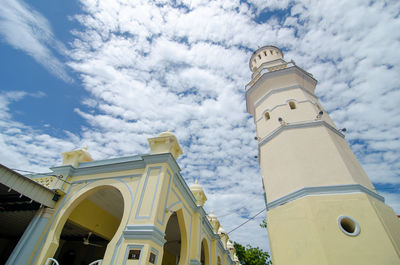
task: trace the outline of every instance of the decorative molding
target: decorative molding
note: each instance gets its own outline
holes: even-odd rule
[[[171,153],[166,153],[162,154],[144,155],[141,156],[143,160],[146,165],[150,164],[163,163],[168,163],[173,172],[180,172],[181,170],[179,166],[174,158]]]
[[[312,77],[310,73],[307,72],[301,68],[295,65],[293,66],[271,72],[267,70],[269,69],[263,69],[260,73],[261,76],[254,82],[253,80],[248,83],[245,88],[246,90],[246,94],[251,93],[259,82],[272,77],[275,77],[292,73],[296,73],[300,75],[315,85],[317,84],[317,80]]]
[[[157,244],[162,247],[165,243],[166,241],[164,238],[165,235],[160,229],[153,225],[127,225],[124,230],[123,233],[123,237],[126,239],[144,239],[151,240]]]
[[[308,99],[304,100],[299,100],[299,101],[295,99],[287,99],[285,103],[279,104],[274,106],[273,108],[269,109],[265,109],[262,113],[262,114],[258,120],[255,120],[255,124],[256,123],[264,119],[264,116],[266,112],[268,112],[272,113],[276,108],[281,107],[287,106],[288,108],[288,103],[291,101],[293,101],[299,104],[300,103],[310,103],[314,105],[316,103],[311,100]]]
[[[291,129],[306,128],[321,126],[324,126],[343,138],[346,136],[328,123],[325,121],[319,120],[317,121],[308,121],[292,123],[287,123],[284,125],[282,125],[269,134],[261,140],[258,144],[259,148],[281,133],[282,131]]]
[[[81,162],[78,167],[78,169],[93,167],[97,166],[101,166],[117,164],[125,163],[129,162],[140,161],[142,160],[142,157],[139,155],[133,155],[135,156],[131,156],[115,158],[100,160],[96,160],[88,162]]]
[[[58,166],[50,168],[53,171],[55,175],[61,175],[65,177],[71,176],[73,173],[75,169],[73,166],[69,165],[65,165],[61,166]]]
[[[113,164],[106,163],[102,165],[79,167],[73,170],[72,176],[76,176],[89,175],[105,173],[120,171],[136,169],[145,168],[145,164],[143,160],[135,160],[131,161],[127,161]],[[86,163],[90,163],[92,162],[88,162]]]
[[[139,185],[140,187],[141,178],[139,179],[137,184],[136,185],[135,194],[133,195],[131,187],[124,181],[123,180],[118,178],[119,181],[124,184],[129,191],[131,200],[130,203],[130,207],[128,215],[128,219],[127,217],[126,220],[125,226],[127,226],[129,221],[129,216],[130,218],[133,208],[134,202],[136,198],[138,191]],[[114,258],[117,257],[118,257],[121,249],[121,244],[123,237],[123,235],[121,235],[120,238],[117,243],[115,248],[114,249],[112,258],[110,264],[113,265],[114,265],[114,260],[116,263],[117,259]]]
[[[72,181],[71,183],[72,185],[84,183],[90,183],[105,180],[113,180],[117,179],[117,180],[125,178],[141,178],[142,176],[142,174],[133,174],[131,175],[118,176],[108,177],[96,178],[80,180],[78,181]]]
[[[163,214],[161,222],[157,216],[157,222],[161,225],[163,226],[164,224],[167,207],[167,204],[171,187],[172,175],[168,169],[167,168],[166,173],[167,173],[169,177],[168,182],[167,193],[164,202]]]
[[[173,181],[175,185],[184,198],[188,203],[193,210],[197,211],[198,207],[196,203],[196,200],[193,194],[188,186],[179,172],[175,172],[174,176],[173,177]]]
[[[192,265],[201,265],[201,262],[199,260],[195,259],[191,259],[189,264]]]
[[[254,103],[254,108],[261,104],[264,100],[273,94],[278,93],[284,91],[290,90],[299,89],[305,92],[317,100],[318,100],[318,97],[313,93],[306,88],[300,85],[294,85],[292,86],[284,87],[272,89],[267,92],[267,93]]]
[[[267,69],[263,69],[260,73],[261,75],[260,79],[259,77],[256,81],[253,80],[248,83],[245,88],[246,102],[246,107],[248,112],[251,113],[250,108],[254,108],[256,106],[249,106],[248,103],[248,98],[253,91],[260,86],[260,85],[264,80],[279,76],[288,74],[295,73],[306,79],[310,82],[315,86],[317,84],[317,80],[316,80],[308,73],[302,69],[296,66],[292,66],[287,68],[270,72],[269,73]]]
[[[359,184],[348,184],[346,185],[336,185],[326,186],[306,187],[291,193],[269,203],[267,203],[267,211],[282,205],[300,198],[308,196],[325,195],[352,194],[350,193],[364,193],[384,203],[384,197],[370,190]]]
[[[56,174],[67,176],[77,176],[98,174],[126,170],[138,169],[147,167],[146,165],[158,163],[168,163],[168,164],[174,172],[182,171],[176,161],[170,153],[166,153],[164,154],[144,155],[140,155],[117,158],[103,160],[99,160],[87,162],[80,163],[78,167],[75,168],[69,165],[54,167],[50,169]]]
[[[161,174],[162,172],[162,168],[161,166],[157,166],[155,167],[150,167],[148,168],[145,180],[140,198],[138,207],[136,212],[135,219],[148,219],[151,217],[157,192]],[[148,216],[141,216],[140,213],[142,205],[144,195],[147,191],[147,184],[152,170],[159,170],[156,182],[155,190],[153,192],[153,196],[151,204],[150,211]]]

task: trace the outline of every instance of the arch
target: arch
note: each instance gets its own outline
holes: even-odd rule
[[[206,239],[204,237],[201,242],[201,248],[200,259],[201,265],[210,265],[210,252],[208,243]]]
[[[291,110],[296,109],[296,105],[294,101],[289,101],[289,106]]]
[[[222,265],[221,257],[219,255],[217,258],[217,265]]]
[[[270,113],[269,112],[265,112],[264,116],[266,120],[269,120],[270,118]]]
[[[122,194],[117,188],[110,186],[104,186],[87,196],[76,205],[69,215],[64,225],[58,238],[59,245],[53,257],[62,264],[87,264],[96,260],[101,260],[104,258],[108,243],[113,239],[120,225],[124,210],[124,204]]]
[[[131,201],[133,198],[129,198],[129,194],[132,196],[130,188],[122,183],[117,183],[113,180],[106,180],[96,181],[85,185],[72,195],[65,198],[60,207],[58,212],[55,215],[53,222],[49,228],[47,236],[44,240],[42,247],[37,251],[40,251],[37,260],[39,265],[40,264],[44,263],[46,259],[55,255],[58,248],[59,248],[60,238],[63,229],[72,213],[80,203],[102,189],[111,188],[118,190],[119,194],[121,195],[123,206],[123,211],[118,228],[116,230],[112,239],[108,242],[104,256],[112,256],[107,254],[113,249],[119,239],[116,235],[121,234],[126,224],[129,217],[129,209],[131,206]]]
[[[175,211],[169,211],[166,225],[164,230],[166,241],[164,245],[163,250],[162,264],[176,264],[181,265],[186,264],[189,256],[188,249],[188,241],[186,225],[183,210],[182,208],[179,208]]]

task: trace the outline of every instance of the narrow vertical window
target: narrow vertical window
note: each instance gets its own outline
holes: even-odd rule
[[[261,55],[259,53],[258,55],[259,59],[261,59]]]
[[[265,119],[268,120],[270,119],[270,115],[269,112],[266,112],[265,115]]]
[[[264,55],[267,56],[267,52],[265,51],[264,50]]]
[[[290,101],[289,104],[290,109],[293,109],[291,110],[296,109],[296,106],[294,102],[292,101]]]

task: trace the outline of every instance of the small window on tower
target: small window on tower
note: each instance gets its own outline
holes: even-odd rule
[[[264,50],[264,55],[267,56],[267,52],[265,51]]]
[[[290,101],[289,104],[290,109],[293,109],[291,110],[296,109],[296,106],[294,102],[292,101]]]
[[[270,115],[269,112],[266,112],[265,115],[265,119],[268,120],[270,119]]]
[[[259,53],[258,55],[259,59],[261,59],[261,55]]]
[[[273,55],[273,51],[271,49],[270,51],[271,55]]]

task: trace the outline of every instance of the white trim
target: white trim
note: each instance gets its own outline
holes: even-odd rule
[[[268,142],[281,133],[282,131],[290,129],[305,128],[321,126],[324,126],[329,129],[333,132],[340,136],[340,137],[345,138],[345,135],[341,132],[328,123],[324,121],[320,120],[316,121],[307,121],[292,123],[284,123],[286,124],[280,126],[270,133],[259,142],[258,146],[259,148],[261,147]]]
[[[339,227],[342,232],[349,236],[357,236],[360,232],[360,227],[357,221],[355,221],[352,217],[348,216],[340,216],[338,219],[337,223]],[[352,233],[350,233],[344,229],[341,223],[341,221],[344,219],[348,219],[352,221],[354,223],[355,227],[355,231]]]
[[[258,100],[254,103],[254,109],[270,96],[275,93],[281,92],[283,91],[290,90],[299,89],[305,92],[310,95],[317,100],[318,100],[318,97],[313,93],[306,88],[300,85],[295,85],[291,86],[272,89],[270,90]]]
[[[267,211],[279,206],[283,205],[289,202],[299,199],[303,197],[315,195],[334,195],[343,194],[360,193],[364,193],[384,203],[384,197],[370,190],[359,184],[349,184],[347,185],[336,185],[326,186],[306,187],[293,192],[282,197],[267,204]]]

